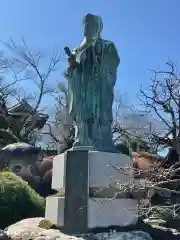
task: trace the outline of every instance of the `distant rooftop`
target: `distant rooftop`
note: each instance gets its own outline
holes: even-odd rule
[[[45,124],[49,117],[48,114],[45,114],[35,110],[27,101],[28,100],[22,100],[21,102],[16,104],[8,109],[8,115],[9,115],[13,118],[28,116],[30,119],[27,120],[27,122],[31,122],[31,117],[32,115],[35,116],[36,120],[36,124],[35,124],[38,129],[41,129]]]
[[[40,113],[39,111],[35,111],[33,107],[26,101],[28,100],[23,99],[25,100],[23,100],[19,103],[16,104],[9,108],[8,107],[8,112],[10,115],[14,115],[14,113],[23,111],[23,110],[30,113],[35,113],[42,117],[47,117],[48,119],[48,114]]]

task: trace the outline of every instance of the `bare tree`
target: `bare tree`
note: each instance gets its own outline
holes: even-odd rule
[[[152,140],[156,142],[157,144],[166,146],[171,147],[178,153],[178,156],[180,156],[180,82],[179,75],[177,72],[175,64],[171,61],[168,61],[166,64],[168,68],[167,70],[152,70],[153,76],[151,79],[151,83],[147,91],[141,88],[139,98],[141,102],[142,106],[144,106],[146,111],[155,115],[160,120],[162,125],[164,126],[164,130],[163,135],[153,134]]]
[[[125,98],[122,94],[118,94],[115,100],[114,105],[113,111],[114,111],[113,131],[115,142],[123,141],[124,142],[131,148],[135,141],[136,142],[142,145],[142,143],[148,147],[148,151],[152,150],[153,152],[157,152],[156,145],[151,143],[150,138],[151,135],[161,129],[160,124],[156,121],[149,115],[148,116],[146,112],[141,112],[136,109],[130,102],[129,103],[126,95]]]
[[[132,142],[135,140],[142,144],[146,144],[144,143],[149,141],[148,140],[149,133],[155,124],[152,120],[151,121],[144,115],[134,111],[130,103],[125,105],[126,100],[122,94],[118,94],[115,100],[113,108],[114,119],[112,129],[114,136],[114,140],[115,144],[119,144],[120,141],[128,145],[127,141]],[[55,122],[48,123],[45,130],[43,134],[51,136],[51,140],[48,141],[54,141],[54,143],[58,145],[58,149],[65,150],[72,147],[74,140],[74,126],[71,118],[68,113],[68,92],[67,87],[65,83],[58,84],[59,94],[56,100],[57,101],[56,114]]]
[[[32,109],[24,116],[23,123],[19,124],[18,122],[13,128],[18,138],[22,141],[30,141],[35,135],[34,130],[39,127],[36,126],[37,120],[36,116],[38,115],[40,111],[44,113],[45,104],[45,100],[47,95],[54,95],[55,91],[54,87],[50,81],[52,76],[53,72],[57,70],[60,62],[61,55],[58,53],[53,53],[50,59],[45,58],[41,52],[32,53],[26,43],[24,39],[20,45],[16,43],[11,39],[10,41],[4,44],[11,53],[13,55],[9,61],[9,65],[8,67],[11,71],[11,78],[14,79],[14,82],[22,81],[26,81],[26,85],[31,86],[31,89],[36,89],[32,92],[25,90],[23,93],[22,88],[11,91],[11,97],[10,102],[14,101],[18,102],[31,103]]]
[[[72,119],[68,112],[68,91],[66,85],[66,84],[61,83],[63,84],[59,84],[59,90],[61,93],[58,100],[58,105],[56,115],[56,127],[58,131],[60,139],[61,140],[64,142],[62,149],[67,149],[72,147],[74,140],[74,127]]]
[[[54,121],[51,121],[47,122],[45,127],[42,133],[42,135],[46,135],[49,136],[47,141],[47,139],[46,138],[46,142],[51,142],[51,146],[52,146],[57,149],[59,153],[63,152],[68,149],[72,147],[74,140],[74,127],[73,122],[69,114],[68,113],[68,92],[66,84],[62,82],[58,84],[57,88],[58,92],[58,96],[56,98],[56,104],[55,117]]]
[[[2,51],[0,54],[0,146],[2,147],[10,143],[13,143],[18,141],[18,139],[9,128],[8,113],[8,104],[10,99],[15,92],[16,90],[17,84],[23,79],[13,77],[12,79],[11,77],[14,73],[12,66],[13,65],[12,61],[9,58],[8,59]]]

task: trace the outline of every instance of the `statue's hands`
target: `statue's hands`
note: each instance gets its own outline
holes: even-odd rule
[[[76,68],[78,63],[76,61],[75,55],[71,55],[68,59],[69,68],[72,69]]]

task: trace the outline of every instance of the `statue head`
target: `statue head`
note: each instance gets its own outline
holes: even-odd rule
[[[83,20],[84,28],[84,36],[88,39],[94,40],[100,38],[100,35],[103,28],[103,25],[102,18],[99,16],[91,14],[87,14],[84,18]]]

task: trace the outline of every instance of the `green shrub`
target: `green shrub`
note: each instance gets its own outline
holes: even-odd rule
[[[44,198],[40,197],[35,191],[31,189],[27,182],[24,181],[19,177],[12,173],[8,172],[0,172],[0,220],[1,218],[0,224],[0,228],[4,228],[11,224],[23,219],[33,217],[39,217],[44,216],[45,206],[45,202]]]

